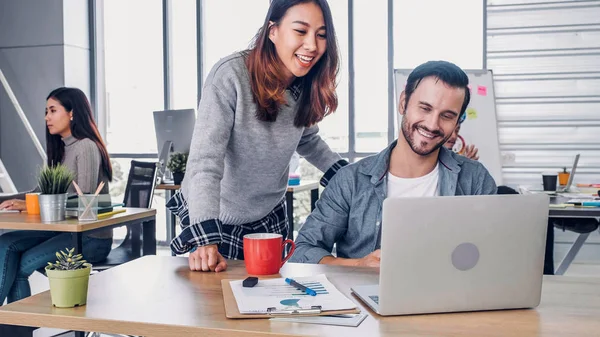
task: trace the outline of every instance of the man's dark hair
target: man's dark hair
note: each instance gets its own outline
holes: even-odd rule
[[[454,88],[463,88],[465,91],[464,101],[459,116],[459,118],[465,114],[467,107],[470,101],[470,91],[468,87],[469,81],[468,77],[464,71],[453,63],[445,61],[429,61],[420,65],[413,70],[408,77],[405,89],[405,100],[404,104],[408,106],[409,99],[420,83],[422,79],[429,77],[433,77]]]

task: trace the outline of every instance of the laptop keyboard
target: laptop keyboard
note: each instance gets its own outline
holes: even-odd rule
[[[379,296],[373,295],[368,297],[375,302],[377,304],[379,304]]]

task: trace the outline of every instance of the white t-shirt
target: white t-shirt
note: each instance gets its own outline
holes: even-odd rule
[[[416,178],[403,178],[397,177],[388,172],[387,177],[387,197],[416,197],[439,196],[439,163],[431,172],[424,176]]]

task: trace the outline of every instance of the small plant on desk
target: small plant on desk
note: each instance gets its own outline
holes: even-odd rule
[[[55,263],[49,262],[45,269],[49,280],[52,303],[54,306],[64,308],[80,306],[86,304],[90,272],[92,266],[85,260],[81,254],[74,254],[75,248],[68,249],[67,247],[66,252],[62,251],[56,253],[57,260]]]
[[[167,165],[168,169],[172,172],[173,176],[174,184],[176,185],[180,185],[183,178],[185,174],[188,155],[187,153],[181,153],[177,152],[172,154]]]
[[[65,213],[68,189],[74,179],[74,174],[65,166],[59,163],[51,166],[45,166],[40,172],[38,178],[38,186],[41,193],[38,197],[40,208],[40,215],[42,222],[53,222],[65,220]]]
[[[69,187],[74,179],[74,174],[65,166],[61,164],[57,164],[52,166],[45,166],[40,172],[38,178],[38,184],[41,194],[53,195],[58,194],[63,194],[67,193]]]
[[[57,252],[56,256],[58,260],[54,263],[48,261],[48,268],[51,270],[75,270],[85,268],[86,261],[81,254],[74,255],[74,248],[70,249],[67,249],[68,254],[63,251]]]

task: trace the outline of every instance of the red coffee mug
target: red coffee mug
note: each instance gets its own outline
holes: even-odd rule
[[[268,275],[277,274],[283,265],[292,255],[295,249],[295,245],[293,241],[288,239],[284,240],[282,234],[264,233],[257,233],[253,234],[248,234],[243,237],[243,244],[244,256],[247,273],[253,275]],[[282,260],[284,248],[288,242],[291,246],[291,250],[283,260]]]

